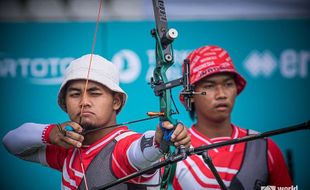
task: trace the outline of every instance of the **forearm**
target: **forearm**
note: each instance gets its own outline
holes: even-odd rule
[[[129,159],[132,164],[139,169],[145,168],[158,161],[163,155],[160,150],[158,146],[155,145],[154,141],[155,131],[147,131],[137,140],[132,144],[128,152],[129,156]]]
[[[42,156],[44,156],[44,152],[46,145],[43,141],[42,139],[42,135],[44,130],[48,125],[44,124],[26,123],[15,129],[6,134],[3,139],[3,143],[6,149],[12,154],[22,159],[35,162],[40,162]]]

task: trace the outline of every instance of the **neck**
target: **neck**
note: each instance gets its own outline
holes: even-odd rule
[[[100,139],[111,133],[114,129],[115,131],[115,127],[110,127],[112,128],[103,128],[96,131],[90,132],[85,134],[84,137],[83,145],[90,145],[96,142]],[[98,127],[102,127],[116,125],[116,119],[114,116],[114,119],[109,120],[111,121],[106,122]]]
[[[198,118],[197,122],[194,127],[196,127],[194,128],[205,136],[209,138],[221,137],[226,136],[231,136],[233,131],[231,126],[231,122],[230,118],[228,118],[224,120],[219,121],[204,119],[200,119]]]

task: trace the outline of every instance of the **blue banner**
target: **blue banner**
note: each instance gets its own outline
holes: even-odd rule
[[[178,30],[179,36],[174,43],[175,55],[175,63],[169,71],[169,78],[173,79],[181,77],[181,64],[186,55],[192,50],[203,45],[218,45],[228,50],[238,70],[246,78],[248,83],[244,91],[238,97],[232,116],[233,123],[243,128],[249,128],[262,132],[292,125],[303,122],[310,119],[310,42],[310,20],[220,20],[216,21],[189,21],[169,22],[170,26]],[[68,120],[67,115],[57,106],[57,95],[65,68],[72,59],[91,52],[92,41],[95,28],[95,22],[32,22],[26,23],[17,22],[13,23],[0,23],[0,62],[1,106],[0,111],[2,122],[0,133],[1,138],[9,131],[26,122],[51,123],[62,122]],[[100,24],[96,44],[95,53],[106,57],[114,62],[120,68],[121,74],[121,86],[129,95],[128,101],[118,117],[118,123],[146,117],[146,111],[158,111],[159,103],[148,83],[155,64],[155,57],[154,53],[155,41],[150,35],[150,31],[154,26],[154,22],[144,22],[105,22]],[[59,189],[61,178],[60,172],[42,167],[37,164],[29,164],[7,153],[2,144],[0,151],[4,172],[2,183],[2,189]],[[301,131],[277,136],[271,138],[279,145],[284,155],[288,149],[293,153],[293,160],[294,182],[301,189],[310,189],[309,179],[310,175],[305,168],[310,168],[309,157],[310,131]],[[180,114],[175,116],[189,127],[193,124],[185,109],[178,100],[178,94],[181,88],[173,88],[173,96]],[[133,130],[140,132],[148,130],[154,130],[158,121],[148,121],[128,126]]]

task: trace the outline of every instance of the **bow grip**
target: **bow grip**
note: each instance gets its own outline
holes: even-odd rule
[[[164,133],[163,140],[167,142],[168,144],[170,141],[171,137],[172,133],[173,135],[174,129],[167,129],[162,126],[162,122],[160,122],[159,125],[162,130]]]

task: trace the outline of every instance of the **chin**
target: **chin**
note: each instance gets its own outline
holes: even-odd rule
[[[88,130],[97,128],[98,126],[95,125],[95,124],[87,122],[82,122],[81,125],[83,128],[83,129]]]
[[[229,117],[229,114],[228,114],[223,114],[225,113],[221,114],[218,115],[213,119],[219,122],[221,122],[231,117]]]

